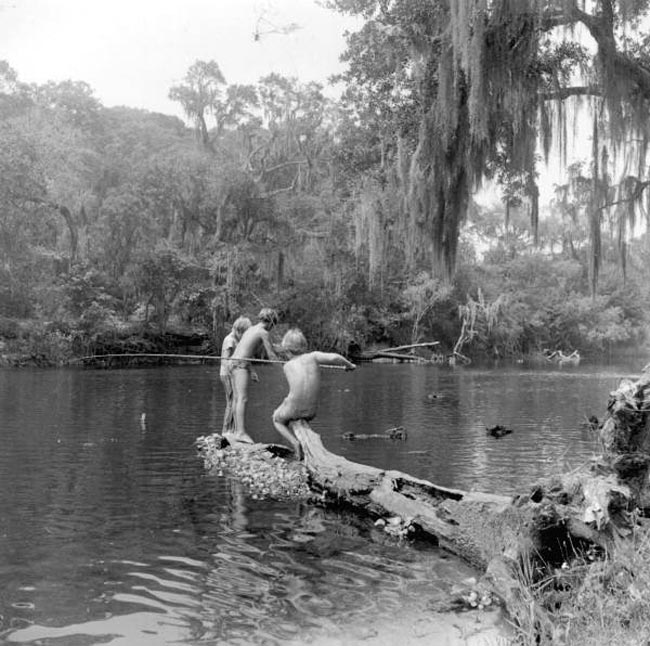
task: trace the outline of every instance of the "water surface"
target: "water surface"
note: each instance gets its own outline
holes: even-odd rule
[[[0,581],[0,643],[55,645],[271,644],[304,643],[326,635],[347,638],[406,608],[424,614],[471,570],[434,550],[403,546],[350,517],[304,504],[251,500],[228,478],[205,474],[193,446],[194,438],[218,428],[224,411],[218,371],[208,366],[127,370],[0,370]],[[533,480],[585,462],[595,449],[594,438],[582,425],[587,415],[603,416],[608,394],[625,376],[638,377],[640,366],[579,367],[545,370],[517,367],[448,369],[435,366],[363,365],[356,372],[324,371],[320,412],[313,424],[327,448],[352,460],[400,470],[447,486],[508,493]],[[264,366],[250,396],[249,431],[259,441],[278,441],[269,417],[286,392],[281,368]],[[343,432],[378,433],[402,424],[409,434],[406,442],[343,440]],[[498,440],[485,434],[485,424],[510,426],[514,433]]]

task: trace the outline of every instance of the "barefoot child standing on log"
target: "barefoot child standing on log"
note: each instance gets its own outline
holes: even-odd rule
[[[297,328],[292,328],[284,336],[282,342],[283,349],[292,357],[284,366],[284,371],[289,387],[289,394],[274,412],[272,417],[275,428],[290,444],[294,450],[298,459],[302,459],[302,450],[300,444],[288,426],[290,422],[300,420],[311,421],[316,414],[320,384],[320,372],[319,367],[323,365],[340,366],[352,371],[356,366],[340,354],[315,351],[307,353],[307,342],[302,332]]]
[[[232,362],[230,358],[233,354],[236,347],[244,332],[252,325],[250,319],[246,317],[238,317],[233,324],[231,332],[224,338],[221,350],[220,377],[224,388],[226,403],[223,424],[222,433],[232,433],[234,429],[233,398],[233,392],[231,372]]]
[[[257,377],[252,368],[251,363],[263,349],[270,360],[278,360],[278,356],[273,349],[269,336],[269,332],[276,324],[278,320],[278,315],[276,311],[270,308],[263,308],[258,315],[258,323],[249,328],[245,331],[232,354],[231,363],[231,372],[233,391],[233,406],[235,426],[235,431],[232,440],[240,442],[253,443],[251,436],[246,432],[245,423],[245,414],[250,380],[257,381]]]

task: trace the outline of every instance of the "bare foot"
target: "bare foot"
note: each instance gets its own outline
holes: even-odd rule
[[[232,441],[242,443],[251,444],[255,443],[253,439],[245,432],[236,432],[230,435],[228,439],[232,439]]]
[[[255,442],[246,434],[237,433],[233,432],[225,432],[221,434],[223,438],[232,448],[237,444],[242,444],[251,445]]]

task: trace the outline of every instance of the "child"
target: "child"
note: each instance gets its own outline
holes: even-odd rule
[[[298,459],[302,459],[302,448],[289,427],[290,422],[300,420],[311,421],[316,414],[320,384],[320,372],[319,367],[323,365],[342,366],[347,370],[353,370],[356,366],[339,354],[316,351],[306,353],[307,347],[307,341],[299,329],[293,328],[286,333],[282,341],[282,346],[292,358],[284,365],[284,371],[289,387],[289,394],[273,413],[273,423],[276,429],[292,446]]]
[[[248,388],[250,380],[257,381],[257,377],[252,370],[251,362],[263,348],[270,360],[279,360],[269,340],[269,332],[276,324],[278,320],[277,312],[269,308],[263,308],[258,315],[258,323],[247,329],[242,336],[233,353],[231,363],[231,373],[233,389],[233,406],[235,426],[234,441],[253,443],[253,439],[247,433],[245,427],[245,415],[248,396]]]
[[[224,338],[221,351],[220,376],[225,392],[226,404],[223,423],[222,433],[230,433],[234,431],[233,399],[233,392],[231,372],[231,362],[230,358],[243,334],[252,325],[250,319],[246,317],[238,317],[233,324],[231,332]]]

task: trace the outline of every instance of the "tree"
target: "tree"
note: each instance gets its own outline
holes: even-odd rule
[[[250,110],[258,102],[254,87],[243,85],[227,85],[219,66],[215,61],[205,61],[197,60],[189,69],[182,84],[174,86],[169,90],[169,98],[180,103],[187,116],[195,122],[199,139],[206,150],[213,151],[215,144],[214,137],[219,137],[227,127],[236,125],[245,118],[252,116]],[[208,125],[210,115],[215,121],[216,126],[212,138]]]
[[[637,204],[647,185],[645,159],[648,137],[646,113],[650,96],[650,64],[645,46],[650,39],[642,20],[648,9],[648,0],[595,0],[589,4],[570,0],[499,0],[491,3],[486,0],[393,0],[331,0],[330,4],[340,10],[364,16],[367,25],[354,38],[364,37],[361,45],[350,37],[347,57],[351,63],[346,78],[354,78],[363,87],[372,61],[390,59],[394,64],[390,76],[386,70],[382,76],[396,94],[404,96],[405,79],[414,79],[412,103],[417,113],[417,128],[410,156],[407,214],[422,239],[431,240],[430,259],[436,272],[449,276],[454,272],[460,226],[466,216],[471,193],[482,179],[500,173],[502,180],[517,179],[529,204],[533,228],[537,227],[536,149],[539,141],[543,153],[548,156],[553,142],[564,150],[568,105],[580,98],[589,100],[583,105],[593,122],[592,273],[597,281],[599,255],[598,240],[599,214],[611,205],[596,188],[609,170],[602,162],[620,152],[626,138],[637,138],[635,182],[619,182],[619,203]]]
[[[150,307],[153,307],[153,319],[160,332],[165,332],[175,299],[180,295],[185,286],[191,284],[193,277],[201,270],[191,260],[172,249],[161,246],[144,256],[138,266],[135,273],[135,281],[136,287],[146,303],[146,314],[145,319],[148,323]]]

